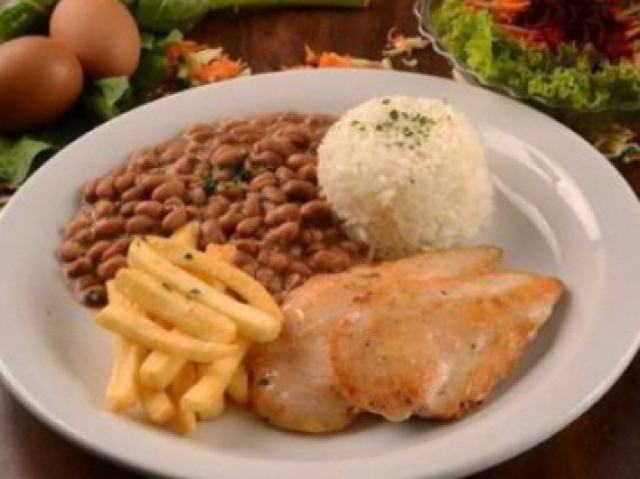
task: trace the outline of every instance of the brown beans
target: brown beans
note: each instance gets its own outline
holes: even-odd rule
[[[93,274],[88,274],[81,277],[76,280],[75,286],[78,291],[84,291],[90,288],[100,284],[100,278],[99,278]]]
[[[187,195],[188,199],[193,205],[200,206],[205,204],[207,200],[207,195],[205,191],[202,187],[195,187],[190,189]]]
[[[259,191],[268,186],[276,186],[276,178],[273,173],[269,172],[264,172],[254,178],[251,182],[249,187],[251,191]]]
[[[58,252],[58,256],[61,261],[66,262],[71,262],[83,256],[85,252],[85,248],[78,243],[68,240],[63,242]]]
[[[275,175],[278,180],[280,185],[281,185],[294,178],[295,176],[294,172],[290,169],[286,167],[282,166],[283,167],[280,167],[276,170]]]
[[[250,160],[253,166],[258,166],[267,167],[272,169],[276,168],[284,163],[284,157],[276,152],[270,151],[263,151],[253,155]]]
[[[211,202],[210,202],[205,211],[205,217],[210,218],[218,218],[223,215],[228,211],[230,203],[226,198],[218,197]]]
[[[166,182],[168,178],[166,175],[160,174],[152,174],[148,175],[145,175],[140,178],[138,185],[147,192],[150,193],[154,190],[159,186]]]
[[[255,277],[258,266],[255,262],[254,263],[250,263],[242,266],[241,268],[244,272],[253,277]]]
[[[232,167],[236,167],[242,163],[248,155],[248,151],[241,147],[234,145],[221,145],[215,152],[212,157],[212,162],[218,166],[223,168]]]
[[[282,277],[276,274],[271,279],[271,280],[266,283],[266,287],[270,293],[274,294],[282,291],[283,285],[284,282]]]
[[[330,205],[324,200],[313,200],[303,205],[300,210],[301,215],[304,219],[313,220],[321,220],[331,218],[332,211]]]
[[[253,217],[242,220],[238,223],[236,227],[236,235],[239,237],[250,237],[254,235],[263,224],[263,219],[260,217]]]
[[[78,243],[85,245],[92,243],[95,237],[93,229],[89,227],[77,231],[73,238]]]
[[[155,225],[155,221],[151,218],[147,216],[137,215],[127,221],[125,228],[126,232],[130,234],[145,234],[149,233],[153,230]]]
[[[114,278],[117,272],[121,269],[127,266],[127,259],[123,256],[114,256],[100,265],[97,270],[98,276],[105,281]]]
[[[185,208],[176,208],[163,219],[161,226],[164,231],[168,233],[173,233],[186,224],[188,220],[188,216]]]
[[[254,256],[258,253],[259,249],[259,245],[253,240],[242,239],[238,239],[235,243],[237,250],[248,254]]]
[[[275,244],[280,244],[292,241],[296,238],[299,233],[300,229],[298,223],[289,221],[271,230],[266,234],[264,239],[266,243]]]
[[[174,141],[169,144],[162,154],[161,156],[163,162],[172,162],[176,160],[181,157],[184,152],[186,148],[187,143],[183,141]]]
[[[67,278],[72,279],[78,278],[89,273],[92,268],[92,264],[90,260],[86,257],[82,257],[68,264],[64,269],[65,274]]]
[[[200,220],[202,217],[202,210],[196,206],[190,205],[185,208],[185,210],[190,220],[195,219]]]
[[[83,215],[79,215],[68,224],[65,230],[65,234],[66,238],[75,236],[79,231],[85,229],[91,225],[91,220]]]
[[[89,287],[85,289],[81,289],[79,292],[79,300],[84,304],[90,307],[97,307],[101,306],[105,304],[107,300],[107,292],[105,286],[98,284]]]
[[[87,302],[97,305],[106,300],[105,281],[126,264],[126,256],[130,241],[135,235],[158,234],[168,236],[190,221],[200,220],[199,246],[230,243],[237,247],[234,263],[260,280],[279,302],[288,291],[298,286],[315,273],[338,272],[363,259],[362,247],[346,236],[326,200],[318,197],[316,148],[328,128],[336,119],[332,116],[278,113],[249,120],[231,120],[212,125],[195,125],[185,130],[182,136],[133,154],[128,163],[86,184],[83,190],[84,208],[69,225],[57,254],[64,267],[65,274],[73,280],[76,292]],[[240,168],[251,177],[246,182],[236,177]]]
[[[121,255],[125,255],[128,249],[130,242],[130,238],[126,237],[121,238],[113,243],[106,249],[102,255],[102,260],[107,260],[115,256]]]
[[[184,155],[175,161],[172,167],[171,171],[175,174],[189,174],[193,172],[193,167],[194,165],[190,156]]]
[[[145,196],[145,190],[140,186],[134,186],[124,192],[121,197],[121,201],[124,203],[140,200]]]
[[[301,240],[304,244],[309,245],[322,242],[324,239],[324,232],[319,229],[305,229],[301,235]]]
[[[283,161],[297,150],[296,146],[295,146],[285,139],[280,138],[276,139],[272,138],[266,138],[256,143],[255,147],[257,154],[267,151],[277,154],[281,159],[282,163]]]
[[[317,183],[317,167],[311,164],[303,167],[298,170],[297,174],[297,178],[306,181],[313,183]]]
[[[221,229],[227,233],[231,233],[242,220],[244,216],[239,211],[232,209],[226,213],[218,219]]]
[[[337,272],[345,269],[349,267],[351,263],[350,257],[345,253],[341,251],[329,251],[325,250],[323,251],[319,251],[312,256],[311,263],[315,268],[317,270],[321,272]]]
[[[250,217],[257,216],[261,215],[262,211],[262,206],[260,196],[254,193],[250,193],[244,203],[242,211],[245,216]]]
[[[155,188],[151,196],[152,200],[156,201],[163,202],[170,198],[175,197],[179,198],[183,196],[185,192],[185,187],[184,182],[178,179],[173,178],[166,181],[162,184]]]
[[[285,278],[284,285],[284,289],[288,291],[292,290],[303,283],[303,276],[297,273],[291,273]]]
[[[94,205],[93,212],[95,218],[99,219],[104,217],[113,215],[115,213],[116,207],[112,201],[108,200],[101,200],[103,199],[97,201]]]
[[[120,214],[125,217],[129,217],[134,215],[136,209],[139,203],[139,201],[131,201],[122,205],[120,209]]]
[[[226,237],[219,223],[216,219],[210,218],[203,223],[201,227],[202,239],[205,244],[213,243],[214,244],[222,244],[226,241]]]
[[[267,225],[271,226],[275,226],[289,221],[297,221],[300,216],[300,211],[298,206],[292,203],[288,203],[276,207],[266,215],[265,221]]]
[[[112,245],[112,241],[106,240],[102,240],[95,243],[87,252],[87,256],[91,261],[96,262],[101,259],[107,249]]]
[[[267,285],[273,279],[275,275],[274,271],[268,268],[264,267],[261,267],[256,271],[255,276],[258,281],[264,285]]]
[[[305,262],[301,261],[295,261],[290,264],[289,271],[295,273],[303,277],[307,277],[312,276],[313,272],[309,266]]]
[[[273,203],[280,204],[287,202],[287,198],[283,191],[277,188],[272,186],[268,186],[262,190],[262,194],[265,199]]]
[[[148,170],[157,166],[157,161],[155,157],[149,152],[143,152],[136,156],[132,163],[132,165],[142,170]]]
[[[95,192],[97,198],[110,200],[115,198],[117,192],[116,191],[113,177],[106,177],[99,181],[96,187]]]
[[[136,204],[134,211],[136,215],[142,215],[150,217],[155,219],[159,218],[162,214],[163,205],[159,202],[155,201],[144,201]]]
[[[116,178],[114,185],[118,192],[122,193],[132,187],[135,182],[135,175],[132,173],[126,173]]]
[[[233,258],[233,263],[238,266],[242,267],[248,264],[255,264],[255,259],[250,255],[242,251],[236,251]]]
[[[171,197],[164,201],[163,208],[162,208],[165,213],[168,213],[172,211],[177,208],[183,208],[185,205],[184,201],[181,198],[177,197]]]
[[[123,231],[124,227],[124,220],[120,217],[114,217],[112,218],[105,218],[98,220],[95,224],[94,229],[95,235],[99,238],[112,238],[118,235]]]
[[[310,165],[314,165],[317,163],[317,159],[314,154],[306,153],[297,153],[290,156],[287,160],[287,164],[291,169],[297,170],[303,167]]]
[[[210,125],[202,124],[196,124],[190,126],[183,131],[182,135],[184,139],[201,142],[205,141],[213,136],[213,130]]]
[[[289,267],[290,263],[290,259],[286,254],[282,253],[274,253],[270,255],[268,262],[268,266],[276,272],[280,272],[285,270]]]
[[[82,196],[84,202],[89,203],[94,203],[97,199],[96,188],[98,183],[101,179],[95,179],[88,182],[84,185]]]
[[[287,182],[283,185],[282,190],[287,196],[293,199],[302,200],[310,200],[316,198],[318,193],[317,188],[315,185],[307,181],[292,179]]]

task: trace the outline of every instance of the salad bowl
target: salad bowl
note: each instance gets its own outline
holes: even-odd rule
[[[583,105],[576,105],[567,99],[561,100],[530,92],[525,92],[509,84],[510,79],[506,75],[499,79],[487,77],[468,64],[464,59],[449,50],[434,23],[434,13],[446,0],[417,0],[414,10],[415,15],[418,20],[420,34],[430,41],[435,51],[447,59],[467,83],[484,87],[544,110],[552,114],[557,113],[573,113],[596,114],[604,112],[632,112],[640,109],[640,93],[632,99],[627,98],[623,101],[607,102],[601,104]],[[640,85],[640,73],[637,73],[638,77],[638,85]]]

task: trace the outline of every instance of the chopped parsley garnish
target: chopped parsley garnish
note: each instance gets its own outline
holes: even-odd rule
[[[211,194],[215,193],[217,186],[217,182],[211,175],[207,174],[201,177],[203,183],[203,187],[205,191],[207,194]]]

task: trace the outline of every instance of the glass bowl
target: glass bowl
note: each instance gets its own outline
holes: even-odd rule
[[[567,112],[591,114],[614,111],[625,112],[640,110],[640,96],[637,101],[615,104],[600,108],[588,108],[578,109],[559,103],[555,103],[546,98],[536,95],[524,94],[511,88],[503,83],[489,80],[480,76],[467,65],[448,51],[439,38],[431,24],[432,12],[441,4],[443,0],[417,0],[414,11],[419,23],[419,33],[430,41],[435,51],[447,59],[468,83],[485,87],[520,101],[531,104],[541,109],[559,113]]]

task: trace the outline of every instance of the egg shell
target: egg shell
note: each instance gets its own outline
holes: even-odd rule
[[[26,131],[46,126],[56,121],[70,108],[80,95],[83,85],[82,68],[76,56],[62,45],[48,38],[32,36],[15,39],[0,45],[0,131],[11,132]]]
[[[83,67],[86,76],[93,79],[122,76],[130,76],[135,70],[140,60],[141,41],[140,34],[134,19],[128,10],[118,0],[62,0],[53,11],[50,21],[50,36],[62,43],[77,55]]]

